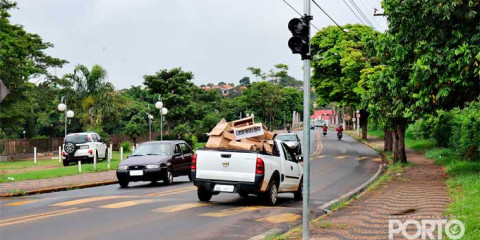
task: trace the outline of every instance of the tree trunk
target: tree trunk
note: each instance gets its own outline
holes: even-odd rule
[[[362,140],[367,140],[368,122],[368,117],[370,113],[367,111],[363,109],[361,110],[360,111],[360,119],[356,119],[361,122],[360,123],[362,130]]]
[[[394,163],[400,162],[403,163],[407,163],[406,153],[405,148],[405,140],[406,120],[404,119],[395,119],[393,122],[394,131],[393,144]]]
[[[384,127],[384,150],[385,152],[394,150],[393,149],[393,132],[388,127]]]

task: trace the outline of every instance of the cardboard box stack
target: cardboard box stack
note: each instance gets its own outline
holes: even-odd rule
[[[205,147],[208,148],[233,149],[238,150],[250,150],[264,152],[270,154],[273,152],[273,141],[275,134],[271,132],[261,123],[254,123],[253,117],[250,117],[230,122],[228,122],[223,118],[208,135],[210,135]]]

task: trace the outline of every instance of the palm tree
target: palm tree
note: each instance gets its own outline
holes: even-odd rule
[[[101,65],[93,65],[90,71],[87,66],[80,64],[74,68],[74,72],[65,75],[65,79],[69,80],[73,85],[77,98],[81,102],[82,114],[80,114],[80,118],[83,123],[87,123],[92,127],[96,124],[101,125],[102,120],[102,116],[106,116],[114,111],[114,106],[112,106],[112,98],[114,94],[114,88],[112,84],[105,81],[107,77],[107,72]]]
[[[99,65],[93,65],[91,71],[85,66],[79,63],[74,69],[74,74],[66,74],[65,78],[71,81],[77,93],[83,97],[81,98],[91,95],[91,96],[102,91],[106,84],[105,80],[107,77],[107,72],[104,68]]]

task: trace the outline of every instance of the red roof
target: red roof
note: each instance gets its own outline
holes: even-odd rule
[[[333,110],[316,110],[313,115],[310,116],[311,119],[315,119],[328,120],[330,119],[330,115],[333,115]]]

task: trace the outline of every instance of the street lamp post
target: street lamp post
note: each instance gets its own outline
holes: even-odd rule
[[[155,107],[160,110],[161,129],[161,141],[163,141],[163,122],[164,114],[165,116],[168,112],[167,108],[165,108],[163,107],[163,103],[160,96],[159,95],[159,100],[155,103]]]
[[[163,123],[164,117],[168,112],[167,108],[162,108],[161,111],[161,117],[160,115],[161,119],[161,139],[163,142]]]
[[[152,141],[151,134],[152,129],[151,126],[152,125],[153,115],[149,114],[148,113],[149,127],[149,140]]]
[[[58,110],[65,113],[65,138],[67,135],[67,123],[68,119],[73,118],[74,116],[74,111],[70,110],[67,110],[67,106],[64,102],[64,96],[63,96],[59,105],[58,103]]]
[[[25,139],[25,136],[26,132],[27,131],[23,130],[23,139]]]

